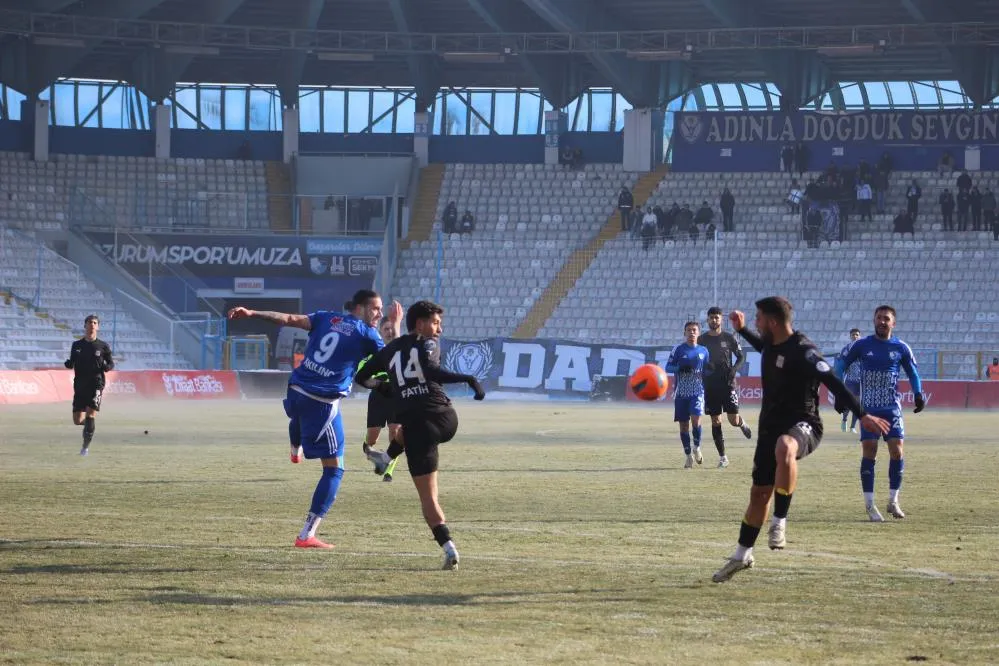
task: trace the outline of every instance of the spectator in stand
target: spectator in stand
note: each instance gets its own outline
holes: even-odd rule
[[[454,201],[448,202],[448,204],[444,212],[442,221],[443,225],[443,231],[448,234],[457,232],[458,223],[458,214],[456,205]]]
[[[706,242],[715,240],[717,231],[716,227],[713,223],[709,223],[707,227],[705,233],[705,238]]]
[[[642,248],[646,251],[654,244],[657,232],[657,218],[651,207],[647,207],[644,216],[642,217],[640,234],[642,239]]]
[[[823,217],[821,211],[816,208],[811,208],[808,212],[805,217],[804,238],[808,247],[813,249],[819,247],[820,232],[823,224]]]
[[[916,179],[913,179],[909,187],[906,192],[907,210],[914,222],[918,216],[919,201],[922,195],[921,189]]]
[[[634,204],[633,195],[627,186],[622,186],[618,199],[618,208],[621,220],[621,231],[628,231],[630,228],[629,224],[631,219],[631,214]]]
[[[632,211],[631,222],[632,235],[637,238],[641,236],[641,231],[642,221],[644,214],[641,207],[637,207]]]
[[[888,172],[881,169],[879,162],[879,167],[875,172],[872,179],[872,189],[874,193],[876,201],[876,210],[879,215],[885,214],[885,200],[888,189],[889,179]]]
[[[872,206],[872,191],[870,185],[862,179],[856,187],[856,197],[861,221],[872,221],[872,216],[871,212]]]
[[[992,229],[994,241],[999,241],[999,216],[994,217]]]
[[[976,184],[971,189],[969,194],[970,200],[970,206],[972,226],[973,230],[977,232],[982,230],[982,195]]]
[[[984,230],[988,231],[992,230],[996,219],[997,200],[991,189],[988,187],[982,197],[982,206]]]
[[[993,357],[991,365],[985,367],[985,377],[990,380],[995,381],[999,381],[999,357]]]
[[[957,188],[959,192],[961,190],[970,191],[973,184],[973,182],[967,171],[965,170],[958,176],[957,181]]]
[[[872,175],[872,170],[870,164],[866,160],[862,159],[859,163],[857,170],[857,177],[860,181],[869,182]]]
[[[665,241],[666,233],[667,215],[660,205],[653,206],[653,213],[656,218],[657,237]]]
[[[893,161],[891,155],[886,151],[884,151],[877,164],[877,171],[884,173],[886,180],[890,180],[891,173],[893,172]]]
[[[475,228],[475,223],[474,218],[470,210],[466,210],[461,219],[460,224],[458,229],[458,233],[463,234],[469,234],[473,232]]]
[[[666,223],[664,235],[664,239],[671,239],[673,236],[678,223],[678,217],[681,210],[678,204],[674,201],[669,211],[666,212]]]
[[[720,209],[722,213],[723,221],[723,230],[727,232],[734,231],[734,214],[735,198],[726,186],[720,198]]]
[[[678,237],[682,233],[691,231],[689,230],[694,224],[694,215],[690,208],[689,204],[684,204],[683,206],[677,214],[676,221],[676,228],[675,230]]]
[[[807,170],[809,162],[809,151],[804,142],[799,141],[795,146],[794,157],[794,161],[799,174],[799,178],[803,178],[804,174]]]
[[[955,200],[949,189],[945,189],[938,199],[940,206],[943,226],[943,230],[951,232],[954,228],[953,214],[955,206]]]
[[[695,216],[695,222],[697,225],[706,227],[709,224],[711,224],[714,218],[714,213],[707,201],[703,201],[701,206]]]
[[[914,221],[912,215],[906,210],[900,210],[899,214],[895,217],[893,227],[893,232],[902,234],[907,233],[914,234]]]
[[[970,206],[970,192],[965,189],[960,189],[956,197],[957,207],[957,231],[967,231]]]
[[[951,174],[955,168],[955,160],[950,151],[944,151],[938,163],[937,171],[941,175]]]
[[[799,185],[797,180],[792,179],[788,196],[786,201],[789,207],[789,212],[793,214],[799,214],[801,211],[801,204],[804,194]]]
[[[787,143],[782,149],[781,154],[782,169],[790,175],[793,171],[794,165],[795,147]]]
[[[826,179],[829,184],[834,185],[839,181],[839,170],[834,162],[830,161],[824,172]]]

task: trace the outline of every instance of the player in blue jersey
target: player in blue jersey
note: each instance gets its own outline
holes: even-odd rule
[[[229,311],[229,319],[257,318],[310,331],[303,361],[292,372],[284,405],[288,418],[293,462],[299,462],[303,454],[306,459],[320,459],[322,466],[322,475],[314,492],[304,526],[295,541],[295,546],[302,548],[333,548],[315,536],[318,527],[335,500],[343,475],[344,431],[340,410],[340,400],[349,394],[357,367],[361,360],[383,348],[384,343],[376,327],[382,316],[382,300],[375,291],[359,290],[352,299],[353,311],[349,313],[319,310],[310,314],[290,314],[268,311],[254,311],[239,306]],[[397,332],[402,312],[401,306],[394,302],[389,315]]]
[[[860,384],[861,368],[859,362],[854,362],[847,368],[843,362],[852,344],[861,338],[860,329],[854,328],[849,331],[850,342],[844,346],[835,361],[835,369],[836,375],[853,395],[860,397]],[[841,422],[841,430],[846,433],[848,413],[844,411]],[[852,432],[856,433],[857,418],[853,414],[850,427]]]
[[[684,324],[685,341],[673,350],[667,362],[666,371],[675,374],[674,421],[679,423],[681,441],[686,458],[684,468],[689,470],[695,461],[700,464],[704,461],[700,449],[702,430],[700,420],[705,408],[705,394],[703,380],[704,373],[709,357],[709,351],[704,347],[697,344],[700,327],[697,322],[690,321]]]
[[[904,370],[909,379],[914,396],[914,413],[920,413],[925,406],[921,382],[911,348],[892,334],[896,323],[896,310],[888,305],[881,305],[874,312],[875,334],[859,340],[850,347],[843,361],[846,367],[857,361],[861,367],[861,400],[864,410],[889,422],[890,430],[883,435],[889,447],[889,500],[886,511],[894,518],[901,519],[905,517],[898,500],[904,469],[903,447],[904,433],[902,410],[897,388],[900,370]],[[883,522],[883,518],[874,503],[875,464],[880,434],[861,427],[861,440],[863,452],[860,476],[868,517],[873,522]]]

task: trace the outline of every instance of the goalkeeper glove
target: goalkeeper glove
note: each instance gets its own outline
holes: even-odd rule
[[[921,393],[917,393],[914,397],[914,401],[915,405],[913,413],[920,413],[925,407],[925,402],[924,397]]]

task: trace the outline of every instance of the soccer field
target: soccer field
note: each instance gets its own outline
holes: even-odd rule
[[[0,408],[0,662],[7,663],[429,663],[789,663],[999,663],[999,588],[995,414],[931,412],[907,416],[906,478],[901,497],[908,519],[878,525],[867,523],[859,487],[859,444],[826,413],[827,435],[817,452],[804,461],[789,518],[787,551],[770,553],[761,534],[756,567],[719,586],[709,578],[732,551],[748,496],[752,446],[736,429],[725,428],[732,466],[720,471],[707,427],[704,466],[686,471],[670,407],[541,403],[459,402],[461,428],[455,441],[441,447],[441,500],[463,559],[458,572],[439,571],[440,553],[424,522],[403,461],[391,485],[372,474],[360,450],[364,402],[346,404],[348,475],[319,536],[338,545],[334,551],[305,551],[292,548],[319,473],[318,463],[289,464],[286,423],[280,402],[120,404],[108,399],[89,458],[79,457],[80,428],[71,426],[68,405]],[[877,468],[878,503],[883,511],[887,493],[887,450]]]

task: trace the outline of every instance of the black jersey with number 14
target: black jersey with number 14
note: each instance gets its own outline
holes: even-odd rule
[[[358,377],[385,372],[393,390],[397,415],[416,411],[429,412],[445,410],[450,407],[451,403],[441,383],[457,381],[440,367],[440,348],[437,340],[433,338],[422,338],[413,333],[399,337],[376,354],[364,367]]]

